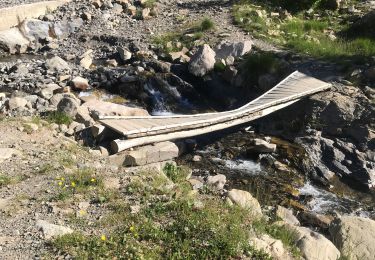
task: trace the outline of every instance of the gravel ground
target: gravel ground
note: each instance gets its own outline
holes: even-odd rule
[[[41,0],[1,0],[0,3],[0,8],[3,8],[13,6],[24,4],[34,3],[37,2],[41,2]]]

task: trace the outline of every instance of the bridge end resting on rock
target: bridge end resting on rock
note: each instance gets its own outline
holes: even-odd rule
[[[117,133],[121,138],[113,140],[111,143],[112,152],[117,153],[133,147],[166,141],[192,137],[224,129],[243,124],[264,116],[288,106],[298,101],[303,98],[328,89],[332,86],[330,84],[297,71],[295,71],[274,87],[256,99],[245,105],[232,111],[186,115],[158,116],[127,117],[117,116],[105,116],[101,117],[99,122],[103,125],[102,129],[107,128]]]

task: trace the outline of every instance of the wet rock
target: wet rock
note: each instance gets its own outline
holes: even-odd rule
[[[300,224],[297,218],[293,215],[293,211],[278,205],[276,209],[276,216],[280,218],[287,223],[291,225],[294,225],[299,226]]]
[[[216,189],[221,190],[223,189],[225,184],[226,184],[226,176],[222,174],[220,174],[213,176],[209,176],[207,179],[207,184],[215,187]]]
[[[52,224],[46,221],[42,220],[38,220],[36,224],[36,227],[43,232],[44,238],[47,239],[51,239],[55,237],[61,236],[66,234],[70,234],[74,232],[73,231],[71,228],[58,225]]]
[[[54,57],[50,59],[46,60],[45,65],[45,66],[48,70],[55,71],[70,71],[70,67],[68,63],[64,60],[61,58],[57,56]]]
[[[254,139],[252,145],[247,151],[249,153],[272,153],[276,151],[277,145],[275,144],[268,143],[267,141],[260,139]]]
[[[231,56],[235,58],[240,57],[247,53],[251,51],[253,42],[249,40],[245,40],[247,41],[239,42],[224,42],[218,45],[215,49],[216,54],[216,58],[217,60],[224,59],[224,61],[227,57]]]
[[[72,81],[72,85],[73,83],[74,88],[81,90],[85,90],[90,86],[88,80],[79,76],[75,77]]]
[[[191,58],[190,63],[188,68],[190,73],[198,77],[201,77],[205,75],[214,68],[215,62],[215,52],[211,49],[209,45],[206,44],[199,48],[199,49]]]
[[[359,217],[350,216],[346,216],[337,219],[330,225],[329,231],[331,235],[336,246],[341,250],[342,254],[347,256],[351,259],[360,260],[370,260],[374,259],[375,251],[375,221],[370,219]]]
[[[327,229],[330,225],[333,220],[333,217],[323,215],[315,213],[316,212],[310,212],[304,211],[306,212],[300,212],[299,217],[301,220],[301,222],[307,225],[317,227],[324,229]]]
[[[298,237],[297,242],[297,246],[300,250],[303,257],[307,260],[315,260],[319,259],[326,260],[336,260],[340,258],[340,251],[336,248],[334,244],[322,235],[309,229],[310,228],[293,226],[292,228],[297,232]]]
[[[365,71],[364,75],[366,76],[368,80],[373,81],[375,82],[375,66],[374,66],[372,67],[371,67]]]
[[[262,213],[260,205],[257,199],[254,198],[249,192],[241,190],[235,189],[233,189],[229,191],[227,196],[228,196],[229,201],[243,208],[250,209],[252,214],[256,217],[262,217]]]

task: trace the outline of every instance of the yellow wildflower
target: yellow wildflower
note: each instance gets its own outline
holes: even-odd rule
[[[74,187],[76,186],[76,183],[75,182],[71,182],[71,186]]]
[[[66,179],[63,177],[61,177],[61,181],[64,181]]]
[[[57,185],[62,186],[63,184],[63,182],[61,181],[57,183],[59,184]]]
[[[92,177],[91,182],[95,182],[96,181],[94,177],[93,179]]]
[[[101,239],[102,241],[106,241],[106,236],[105,235],[101,235]]]
[[[136,227],[132,226],[128,229],[132,232],[136,229],[134,228]]]

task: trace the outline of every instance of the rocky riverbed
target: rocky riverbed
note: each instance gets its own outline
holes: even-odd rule
[[[9,32],[0,32],[0,116],[6,121],[22,117],[22,123],[12,123],[1,126],[4,131],[18,131],[27,144],[38,146],[37,140],[45,134],[56,137],[58,144],[64,146],[60,138],[90,144],[91,155],[106,158],[111,152],[107,142],[97,143],[86,140],[85,131],[93,125],[99,115],[142,115],[189,114],[234,109],[265,92],[295,69],[331,83],[332,89],[305,99],[291,106],[245,126],[189,140],[179,140],[180,157],[177,164],[189,166],[192,170],[189,180],[191,187],[199,193],[213,195],[243,206],[249,203],[261,213],[269,212],[293,226],[299,235],[297,246],[305,259],[336,259],[341,254],[347,256],[349,247],[361,240],[356,229],[366,226],[373,229],[375,216],[375,158],[374,61],[349,65],[311,58],[253,38],[231,22],[231,1],[138,1],[111,0],[74,1],[36,19],[28,19]],[[4,247],[6,258],[18,257],[24,254],[39,256],[37,251],[47,252],[37,230],[54,230],[60,234],[71,233],[71,229],[60,228],[41,221],[27,234],[27,223],[48,218],[54,223],[67,224],[64,211],[88,210],[90,222],[100,217],[106,204],[92,200],[89,207],[81,201],[71,207],[60,204],[50,197],[59,195],[47,190],[41,209],[35,202],[43,191],[27,191],[27,199],[15,199],[18,191],[26,187],[28,179],[36,187],[43,176],[16,175],[17,165],[10,178],[20,181],[0,185],[5,214],[15,215],[8,203],[11,199],[21,208],[28,208],[15,219],[1,224],[6,234],[0,237],[0,251]],[[103,158],[103,167],[119,185],[109,188],[122,191],[128,188],[127,171],[106,164]],[[13,147],[11,141],[17,137],[8,132],[4,144],[27,153],[28,162],[41,163],[44,155],[38,147],[27,152],[27,147],[20,143]],[[371,259],[373,237],[369,235],[363,247],[354,253],[356,257],[365,251],[365,259]],[[263,237],[253,243],[267,244],[266,251],[278,259],[285,259],[285,255],[270,247],[271,242]],[[72,168],[64,166],[65,158],[59,158],[61,165],[47,167],[59,178],[58,169],[62,168],[68,173]],[[334,245],[322,235],[308,236],[309,230],[300,224],[320,232],[333,241]],[[330,249],[324,256],[314,255],[320,245]],[[36,236],[38,241],[29,243],[30,247],[17,247],[17,241],[32,241]],[[347,226],[354,238],[349,242],[344,241]],[[371,12],[358,24],[371,22]],[[26,212],[37,211],[34,219],[28,219]],[[39,132],[42,125],[49,125],[50,130]],[[12,162],[11,158],[0,170],[4,171]],[[360,4],[357,15],[367,9]],[[16,152],[12,155],[18,163],[20,155]],[[89,224],[84,231],[95,233]],[[52,221],[58,211],[59,221]],[[20,226],[15,230],[9,230],[12,225]],[[10,1],[1,4],[5,6],[12,5]],[[94,169],[100,171],[101,167],[95,164]],[[89,155],[88,162],[96,162]],[[82,167],[74,164],[74,169]]]

